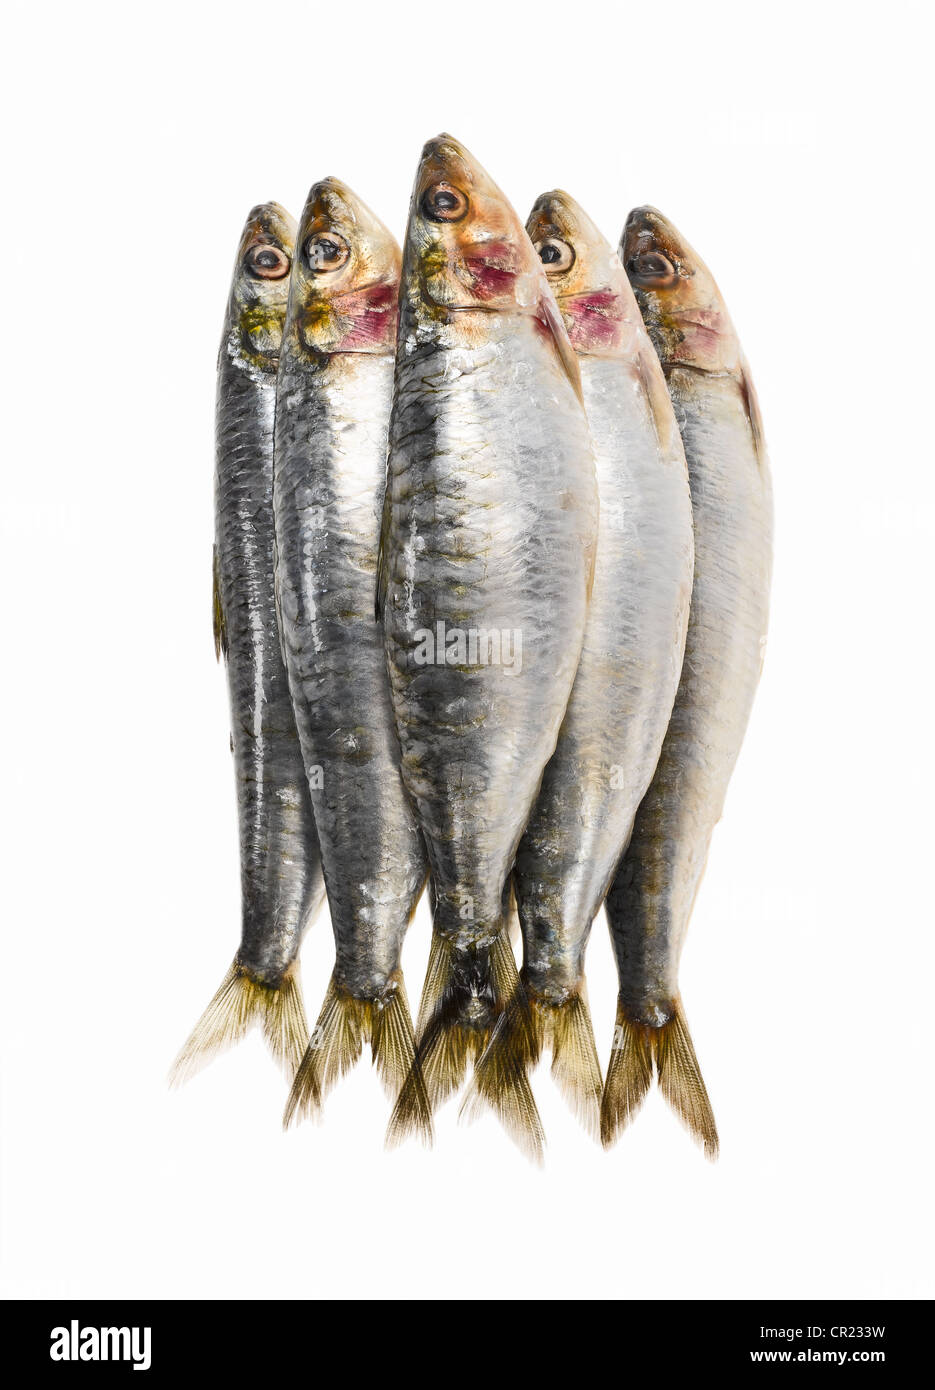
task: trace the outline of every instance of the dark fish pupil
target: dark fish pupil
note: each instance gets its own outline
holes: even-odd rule
[[[558,248],[553,245],[546,244],[540,250],[540,260],[546,264],[552,264],[560,260],[561,254]]]
[[[334,259],[338,253],[338,247],[333,241],[326,239],[322,239],[318,244],[320,253],[323,259],[328,260]]]
[[[453,211],[457,206],[457,200],[454,194],[449,192],[441,191],[435,195],[435,206],[438,211]]]
[[[278,256],[273,250],[266,250],[257,254],[255,260],[256,264],[264,268],[275,268],[278,263]]]

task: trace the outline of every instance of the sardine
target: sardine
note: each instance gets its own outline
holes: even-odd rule
[[[678,963],[691,911],[748,721],[761,669],[767,626],[772,544],[771,483],[760,414],[750,374],[722,297],[707,267],[670,222],[654,209],[645,206],[630,213],[621,242],[621,256],[665,373],[688,461],[694,517],[695,567],[685,658],[670,724],[651,786],[637,812],[632,838],[606,902],[620,982],[615,1038],[602,1101],[601,1136],[608,1145],[639,1107],[656,1071],[663,1094],[712,1158],[719,1142],[713,1114],[688,1031],[678,989]]]
[[[402,942],[425,882],[427,867],[421,837],[403,788],[382,640],[373,611],[392,389],[400,252],[390,233],[349,189],[333,178],[312,187],[300,223],[279,369],[275,442],[274,505],[277,545],[277,588],[287,668],[321,848],[336,950],[333,975],[308,1050],[296,1075],[284,1120],[315,1110],[329,1087],[357,1060],[366,1041],[382,1081],[394,1097],[414,1066],[413,1032],[400,966]],[[421,1132],[431,1134],[430,1112],[414,1081]]]
[[[506,1009],[477,1073],[536,1060],[521,1053],[524,1041],[551,1045],[553,1074],[587,1128],[598,1134],[602,1080],[585,992],[584,957],[593,919],[599,911],[659,757],[681,671],[692,581],[692,515],[685,456],[662,371],[619,258],[580,206],[565,192],[542,194],[531,212],[526,228],[541,258],[579,360],[584,400],[596,456],[600,517],[595,574],[580,663],[558,741],[518,852],[513,876],[524,944],[522,979],[532,1015],[524,1022]]]
[[[241,944],[230,970],[176,1060],[172,1080],[183,1081],[220,1050],[238,1040],[255,1023],[261,1023],[270,1047],[291,1078],[309,1040],[296,963],[302,935],[324,900],[324,885],[312,810],[280,646],[274,601],[272,484],[275,386],[296,224],[277,203],[254,207],[247,220],[238,249],[218,363],[216,423],[216,534],[214,556],[213,614],[216,655],[225,654],[231,711],[231,731],[240,833],[242,916]]]
[[[500,1009],[520,986],[505,927],[505,897],[517,846],[561,724],[580,655],[594,555],[598,506],[592,454],[576,361],[539,260],[515,212],[491,179],[459,142],[444,134],[426,144],[416,176],[405,242],[379,597],[406,783],[426,839],[434,890],[433,942],[420,1013],[418,1054],[433,1105],[460,1085],[469,1059],[484,1050]],[[518,1069],[490,1097],[517,1138],[537,1151],[542,1129],[524,1070]],[[410,1127],[410,1087],[406,1087],[390,1124],[395,1135]]]

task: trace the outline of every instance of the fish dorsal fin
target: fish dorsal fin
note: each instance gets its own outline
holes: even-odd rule
[[[213,603],[213,632],[216,657],[219,661],[222,653],[226,657],[228,653],[228,638],[227,627],[220,590],[220,572],[218,555],[216,545],[212,553]]]
[[[747,417],[750,423],[756,455],[761,467],[766,465],[767,461],[765,438],[758,398],[746,358],[741,355],[740,363],[741,385]]]
[[[579,401],[583,405],[583,399],[578,361],[567,335],[561,313],[548,286],[544,283],[536,308],[536,317],[551,336],[559,361]]]

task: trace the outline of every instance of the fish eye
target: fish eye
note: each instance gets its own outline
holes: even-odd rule
[[[629,260],[628,269],[631,278],[641,285],[649,287],[665,287],[674,283],[677,277],[676,269],[669,260],[659,252],[647,251],[636,255]]]
[[[264,279],[277,280],[286,276],[290,269],[290,260],[284,251],[271,243],[259,243],[249,248],[246,259],[246,266],[249,272],[256,277]]]
[[[575,261],[575,253],[571,245],[557,238],[549,238],[543,241],[535,243],[535,248],[548,274],[557,274],[568,270]]]
[[[338,269],[349,259],[350,248],[344,239],[334,232],[312,234],[305,242],[305,259],[310,270],[317,273],[330,272]]]
[[[436,222],[455,222],[464,217],[468,209],[468,198],[459,190],[446,182],[440,182],[427,189],[422,198],[422,211],[427,218]]]

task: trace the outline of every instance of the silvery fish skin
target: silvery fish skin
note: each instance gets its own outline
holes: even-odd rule
[[[530,214],[526,227],[545,267],[579,363],[583,393],[595,452],[600,509],[596,566],[581,658],[559,739],[518,851],[513,878],[524,942],[523,981],[541,1033],[552,1038],[553,1070],[589,1126],[597,1127],[602,1083],[584,992],[584,954],[593,919],[600,908],[658,759],[681,672],[692,582],[693,550],[691,501],[684,452],[662,372],[619,258],[581,207],[565,192],[543,193]]]
[[[374,591],[384,490],[387,428],[390,414],[400,252],[388,230],[342,182],[328,178],[312,187],[300,224],[278,380],[274,500],[277,543],[277,582],[286,661],[320,841],[336,948],[334,975],[311,1047],[296,1079],[286,1116],[312,1108],[369,1039],[383,1079],[396,1090],[412,1064],[411,1029],[399,965],[403,939],[428,871],[421,838],[403,788],[380,629],[374,620]]]
[[[540,263],[517,216],[496,185],[459,142],[444,134],[426,144],[416,177],[405,243],[381,578],[388,659],[405,780],[426,839],[435,894],[433,949],[420,1015],[420,1051],[432,1100],[437,1103],[460,1083],[469,1056],[483,1048],[498,1011],[518,980],[505,935],[502,902],[517,847],[546,762],[553,751],[580,654],[593,562],[598,510],[593,460],[575,361]],[[394,1123],[406,1126],[404,1099]]]
[[[242,908],[242,937],[234,965],[179,1058],[178,1078],[197,1068],[213,1051],[238,1037],[255,1016],[263,1022],[269,1042],[292,1074],[309,1036],[294,971],[302,934],[325,898],[313,815],[279,640],[274,599],[272,481],[276,375],[295,232],[294,220],[274,202],[253,208],[241,236],[220,349],[217,375],[214,588],[215,649],[225,654],[231,713],[231,731],[240,833]],[[277,1000],[271,995],[284,989],[288,997]]]
[[[695,538],[694,584],[682,676],[656,773],[637,814],[631,841],[606,902],[620,978],[617,1039],[605,1092],[604,1134],[608,1142],[640,1102],[640,1085],[631,1086],[639,1053],[643,1070],[651,1052],[665,1093],[712,1157],[717,1151],[717,1132],[682,1013],[678,989],[678,963],[689,918],[749,718],[761,668],[767,627],[772,547],[771,483],[758,406],[750,374],[722,297],[707,267],[670,222],[654,209],[645,206],[630,213],[621,242],[621,256],[663,367],[684,443],[691,483]],[[620,1083],[611,1084],[615,1065],[618,1073],[630,1070],[630,1097],[620,1104]]]

